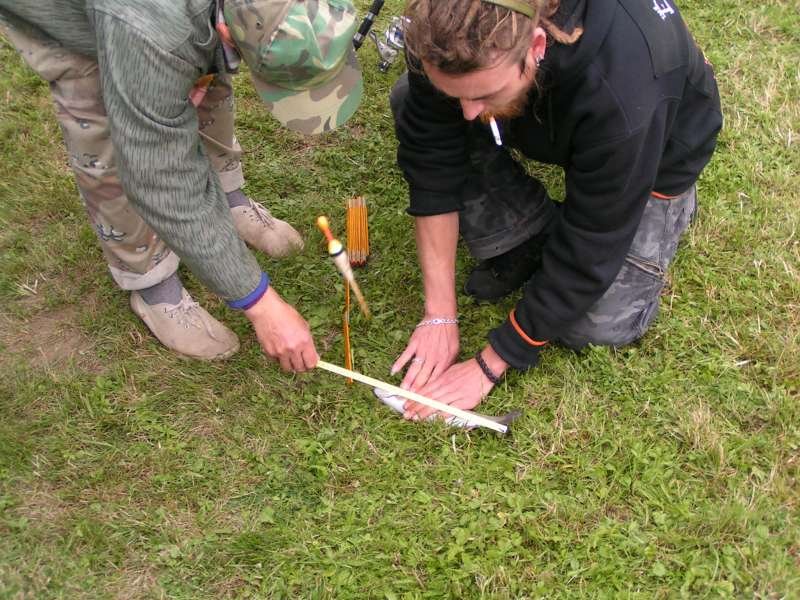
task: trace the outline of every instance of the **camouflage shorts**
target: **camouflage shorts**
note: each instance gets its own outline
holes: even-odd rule
[[[460,200],[462,208],[459,214],[459,232],[471,255],[480,260],[485,260],[507,252],[540,233],[546,232],[557,216],[558,212],[557,206],[548,195],[542,183],[537,179],[528,175],[520,163],[514,159],[505,147],[498,147],[482,125],[472,124],[468,131],[468,153],[471,167],[467,182],[462,191]]]
[[[40,76],[48,82],[77,186],[115,282],[123,289],[134,290],[147,288],[171,276],[178,267],[178,258],[143,220],[129,202],[119,179],[108,119],[102,98],[98,64],[94,59],[70,51],[38,30],[14,27],[0,20],[0,32],[15,46],[26,63]],[[204,145],[211,165],[218,176],[223,190],[229,192],[241,187],[244,182],[240,160],[241,150],[233,131],[234,106],[231,82],[227,74],[218,74],[210,78],[204,78],[204,86],[196,104],[199,126],[198,134]]]
[[[629,252],[619,273],[605,294],[557,340],[560,344],[577,349],[588,344],[622,346],[639,339],[657,316],[660,296],[669,265],[675,254],[680,237],[687,228],[696,208],[696,193],[694,186],[671,200],[650,196]],[[494,257],[547,230],[558,213],[557,205],[549,198],[540,182],[526,173],[504,148],[497,148],[483,131],[483,135],[472,135],[470,140],[471,180],[462,194],[462,209],[459,215],[460,233],[472,255],[480,259]],[[528,285],[535,285],[535,273]]]
[[[604,295],[577,321],[555,341],[570,348],[579,349],[589,344],[599,345],[622,346],[639,339],[646,331],[658,313],[660,299],[669,266],[676,252],[680,238],[689,225],[696,209],[696,189],[694,185],[688,190],[675,198],[665,199],[650,195],[632,244],[619,273]],[[541,231],[556,211],[549,207],[544,211],[542,198],[551,203],[545,194],[538,192],[536,180],[529,178],[529,182],[508,177],[509,169],[496,169],[490,177],[505,177],[506,187],[502,202],[485,200],[501,197],[493,194],[490,187],[471,187],[459,219],[463,238],[465,222],[472,239],[465,239],[472,255],[475,243],[490,256],[496,256],[495,248],[512,247]],[[507,234],[505,240],[498,236],[499,243],[486,243],[498,232]],[[521,200],[533,197],[533,206],[527,207]],[[535,273],[526,286],[535,285],[536,277]],[[520,223],[528,225],[527,233],[520,227]],[[486,217],[487,212],[494,212],[491,219]],[[516,181],[517,188],[509,187]]]
[[[563,345],[578,349],[588,344],[622,346],[639,339],[657,316],[660,296],[669,266],[674,256],[681,236],[687,228],[696,209],[696,187],[692,187],[676,198],[666,199],[650,196],[632,244],[619,273],[605,294],[556,341]],[[486,172],[467,189],[459,219],[461,234],[473,256],[483,259],[497,255],[546,230],[558,211],[538,181],[520,172],[516,173],[506,164],[512,158],[493,150],[484,155],[483,167]],[[535,285],[535,275],[527,285]]]

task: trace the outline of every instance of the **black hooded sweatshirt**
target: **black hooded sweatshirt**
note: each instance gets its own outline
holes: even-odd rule
[[[501,124],[506,143],[538,162],[560,165],[564,169],[566,196],[559,220],[543,249],[541,270],[536,273],[535,285],[527,286],[513,313],[524,338],[509,319],[489,333],[490,344],[507,363],[520,370],[536,365],[541,347],[530,342],[551,340],[582,315],[604,294],[622,267],[650,194],[679,195],[693,184],[712,155],[722,120],[719,96],[712,69],[696,45],[672,0],[562,0],[558,21],[565,23],[582,22],[584,33],[574,45],[550,44],[540,66],[538,91],[534,86],[524,115]],[[395,127],[399,139],[398,162],[410,187],[410,214],[418,217],[459,211],[460,190],[468,175],[467,127],[458,102],[437,91],[421,72],[409,71],[409,95]]]

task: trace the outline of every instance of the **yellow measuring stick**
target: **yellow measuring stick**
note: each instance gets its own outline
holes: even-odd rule
[[[508,426],[504,425],[477,413],[460,409],[431,399],[421,395],[384,382],[345,368],[324,361],[319,359],[317,367],[342,376],[347,377],[411,400],[472,423],[502,433],[507,433]]]

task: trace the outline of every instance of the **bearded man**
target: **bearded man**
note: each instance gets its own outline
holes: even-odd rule
[[[697,47],[672,0],[411,0],[407,7],[406,50],[410,72],[394,87],[391,100],[399,143],[398,162],[410,187],[410,214],[415,217],[417,244],[425,291],[424,315],[392,369],[394,373],[408,365],[402,386],[467,410],[476,406],[510,367],[524,371],[537,364],[541,350],[553,342],[577,349],[590,344],[621,346],[640,338],[655,318],[669,263],[696,210],[696,180],[712,155],[722,122],[719,96],[712,68]],[[470,273],[464,291],[478,300],[495,301],[525,284],[522,297],[504,322],[488,333],[488,341],[469,361],[457,362],[459,339],[455,279],[455,256],[459,233],[473,256],[483,261]],[[566,194],[563,204],[553,202],[542,184],[527,173],[508,151],[513,148],[532,160],[563,168]],[[425,419],[431,410],[410,401],[405,405],[405,418]]]

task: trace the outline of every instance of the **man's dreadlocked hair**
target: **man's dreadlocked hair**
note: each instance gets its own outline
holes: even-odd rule
[[[414,61],[424,61],[447,73],[460,74],[487,67],[495,62],[498,56],[510,53],[517,61],[522,61],[529,47],[533,29],[539,25],[546,31],[550,40],[564,44],[571,44],[578,40],[584,30],[577,26],[569,35],[557,27],[551,20],[558,10],[561,0],[522,0],[531,5],[534,11],[533,19],[513,10],[482,0],[408,0],[405,15],[411,19],[404,32],[406,50]]]

